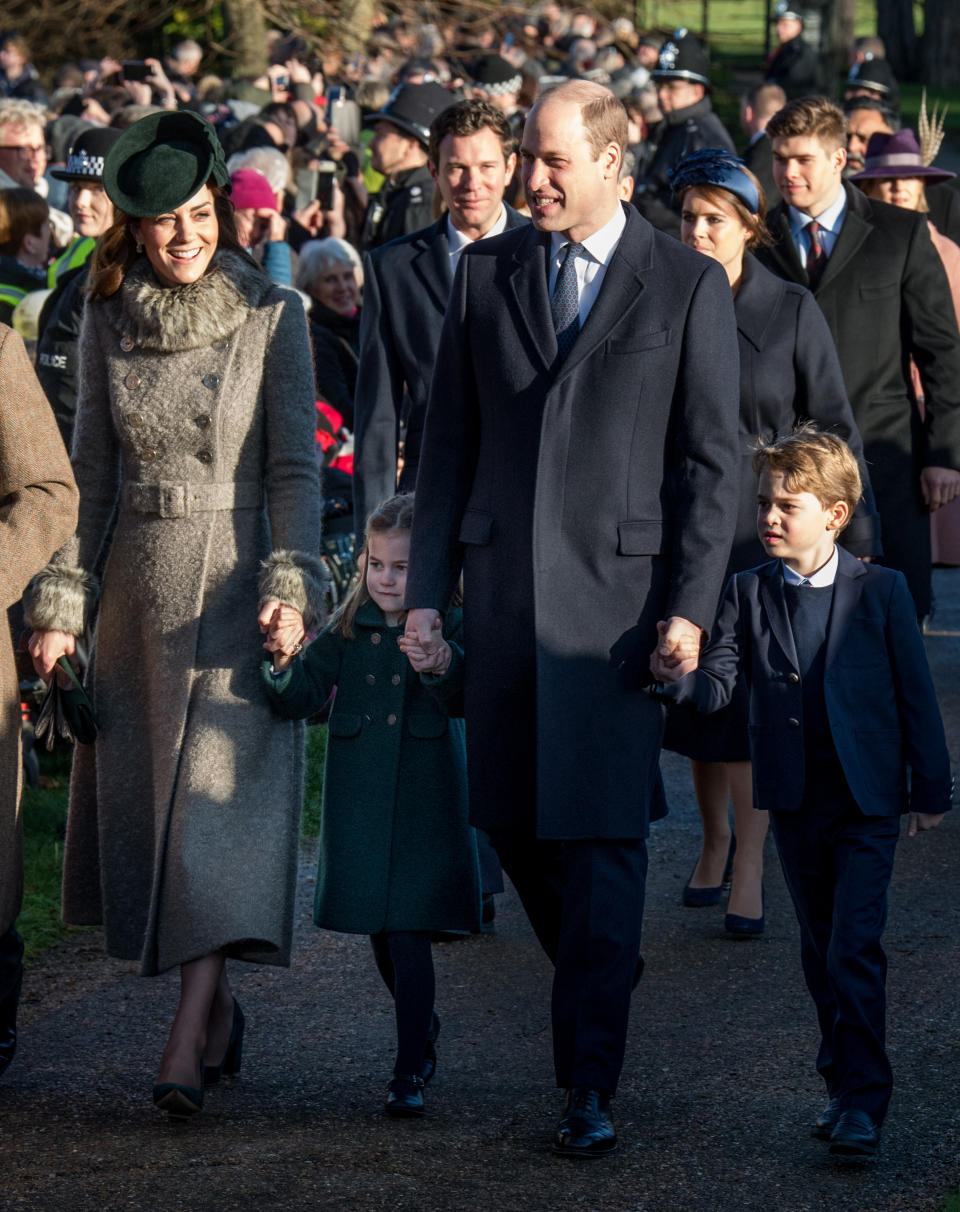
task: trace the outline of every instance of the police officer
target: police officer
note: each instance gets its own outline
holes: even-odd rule
[[[847,80],[845,95],[845,100],[860,96],[872,97],[882,102],[895,116],[899,117],[900,105],[899,86],[889,62],[884,58],[880,58],[871,53],[867,53],[862,60],[857,62],[851,67]]]
[[[817,57],[813,48],[803,39],[803,15],[799,7],[788,0],[777,0],[771,19],[775,23],[779,46],[770,57],[764,81],[777,84],[785,91],[788,100],[819,92]]]
[[[366,119],[365,125],[373,127],[374,135],[370,145],[372,167],[387,179],[381,189],[370,201],[361,238],[361,248],[364,252],[427,226],[432,222],[433,183],[427,164],[427,151],[430,124],[436,116],[453,104],[455,99],[447,89],[436,83],[406,84],[395,90],[383,108]]]
[[[679,238],[680,218],[675,206],[669,175],[674,166],[692,152],[709,147],[722,149],[735,154],[734,142],[713,111],[709,97],[708,61],[704,47],[681,26],[662,47],[656,68],[652,73],[663,118],[653,132],[645,162],[638,166],[636,191],[633,200],[641,214],[656,227]]]

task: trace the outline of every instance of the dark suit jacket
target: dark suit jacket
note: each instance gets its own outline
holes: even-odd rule
[[[772,167],[772,142],[765,132],[761,132],[760,137],[748,145],[743,154],[743,161],[759,180],[764,192],[768,212],[782,201],[780,193],[773,176]]]
[[[361,322],[359,367],[354,406],[355,429],[354,493],[356,528],[359,533],[370,510],[396,491],[399,429],[402,415],[406,422],[402,489],[414,490],[429,389],[451,286],[446,214],[437,223],[369,252],[364,261],[364,290]],[[529,222],[507,205],[507,230]]]
[[[827,636],[824,694],[834,744],[851,792],[865,816],[883,816],[911,810],[935,814],[950,808],[951,773],[943,725],[911,599],[902,575],[890,569],[861,563],[841,549]],[[793,812],[801,807],[805,778],[801,684],[798,661],[786,605],[779,559],[730,578],[709,645],[696,672],[662,689],[663,697],[710,712],[728,703],[741,667],[750,692],[750,734],[756,808]]]
[[[929,516],[920,493],[919,474],[924,464],[960,469],[960,339],[945,271],[927,232],[926,217],[870,199],[845,182],[848,206],[841,231],[815,293],[836,345],[848,395],[862,439],[881,520],[886,560],[904,572],[922,614],[924,578],[929,582]],[[767,221],[775,240],[774,248],[758,251],[758,257],[782,278],[807,285],[807,278],[790,234],[787,209],[783,204],[772,212]],[[916,360],[931,409],[922,425],[913,402],[909,366],[909,354]]]
[[[658,706],[643,693],[658,620],[674,614],[710,626],[733,533],[737,488],[738,359],[730,288],[720,265],[656,231],[627,206],[625,227],[589,316],[565,362],[559,363],[547,287],[550,238],[530,226],[471,246],[461,258],[441,341],[422,450],[407,586],[408,606],[445,608],[463,570],[468,762],[473,823],[493,828],[535,824],[542,838],[636,838],[644,835],[654,789],[662,727]]]

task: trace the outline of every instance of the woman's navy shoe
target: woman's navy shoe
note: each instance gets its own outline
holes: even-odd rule
[[[218,1065],[207,1065],[204,1070],[204,1085],[209,1086],[215,1084],[219,1081],[221,1076],[235,1076],[239,1074],[242,1061],[242,1049],[245,1024],[245,1018],[238,1002],[234,999],[233,1019],[228,1044],[223,1060]]]
[[[763,933],[765,925],[765,895],[762,889],[762,905],[764,910],[759,918],[751,918],[729,913],[725,915],[724,927],[727,932],[735,937],[754,937]]]
[[[201,1061],[200,1070],[200,1088],[194,1088],[176,1083],[164,1083],[153,1086],[153,1102],[158,1109],[167,1112],[172,1118],[187,1118],[202,1111],[204,1096],[203,1088],[205,1077],[204,1065]]]
[[[708,887],[691,887],[690,883],[685,884],[682,895],[682,903],[684,907],[707,907],[719,904],[723,893],[730,890],[732,880],[733,860],[736,848],[736,836],[732,834],[721,885]],[[696,864],[691,874],[691,880],[696,869]]]

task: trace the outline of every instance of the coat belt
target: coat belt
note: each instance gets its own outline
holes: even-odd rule
[[[198,484],[169,482],[147,483],[128,481],[123,484],[122,506],[135,513],[158,515],[163,518],[181,518],[198,512],[219,511],[261,507],[263,503],[263,487],[261,481]]]

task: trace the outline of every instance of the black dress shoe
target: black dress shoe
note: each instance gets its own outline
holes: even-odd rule
[[[424,1084],[428,1083],[436,1071],[437,1057],[435,1046],[440,1030],[440,1021],[438,1015],[433,1011],[430,1029],[424,1051],[424,1056],[421,1068],[421,1074]]]
[[[570,1157],[592,1158],[607,1155],[617,1148],[617,1140],[612,1119],[609,1094],[598,1090],[586,1088],[573,1088],[566,1091],[563,1114],[559,1123],[553,1146],[554,1153]]]
[[[812,1137],[825,1141],[829,1140],[842,1114],[839,1098],[834,1097],[830,1099],[824,1111],[810,1126],[810,1133]]]
[[[842,1112],[830,1137],[830,1155],[867,1159],[876,1157],[880,1144],[880,1129],[866,1112],[856,1109],[850,1109]]]
[[[153,1102],[158,1109],[167,1113],[173,1118],[188,1118],[202,1111],[204,1096],[204,1065],[200,1064],[200,1088],[193,1088],[177,1083],[164,1083],[153,1086]]]
[[[18,974],[15,979],[12,986],[0,1001],[0,1076],[4,1073],[14,1058],[17,1045],[17,1035],[16,1018],[23,977],[23,967],[21,962]]]
[[[389,1084],[384,1110],[387,1115],[396,1118],[410,1118],[421,1117],[426,1113],[423,1095],[424,1079],[418,1074],[396,1075]]]

